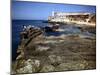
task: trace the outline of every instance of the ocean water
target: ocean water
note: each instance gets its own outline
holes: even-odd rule
[[[17,55],[19,54],[16,53],[18,45],[20,42],[20,32],[22,31],[23,27],[23,25],[27,25],[25,26],[29,25],[33,25],[39,27],[44,27],[50,24],[48,23],[47,23],[42,20],[12,20],[12,60],[15,60]],[[44,35],[48,36],[53,35],[55,36],[58,36],[62,34],[80,34],[81,33],[80,29],[79,29],[73,25],[72,26],[68,25],[61,25],[61,27],[59,27],[65,31],[59,32],[49,32]]]
[[[15,60],[17,55],[16,51],[19,43],[20,41],[20,32],[22,31],[23,27],[23,25],[27,25],[25,26],[29,25],[33,25],[38,27],[42,27],[48,25],[48,23],[44,23],[43,20],[12,20],[12,60]]]

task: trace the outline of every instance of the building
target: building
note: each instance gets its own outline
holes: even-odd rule
[[[93,13],[79,13],[73,12],[69,13],[61,12],[54,12],[53,10],[52,15],[53,16],[49,16],[48,19],[49,22],[60,22],[67,23],[71,22],[76,23],[84,23],[82,24],[86,23],[84,24],[88,23],[94,23],[95,25],[96,21],[96,15]],[[92,21],[93,18],[93,22]],[[92,19],[91,20],[91,18],[92,18]]]

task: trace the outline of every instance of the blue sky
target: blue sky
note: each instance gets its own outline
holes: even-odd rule
[[[52,11],[61,12],[85,12],[96,13],[96,7],[94,6],[84,5],[80,5],[66,4],[61,4],[47,3],[34,2],[30,2],[18,1],[12,1],[12,11],[11,9],[12,15],[12,19],[17,19],[32,20],[47,20],[48,19],[48,15],[49,17],[52,13]]]

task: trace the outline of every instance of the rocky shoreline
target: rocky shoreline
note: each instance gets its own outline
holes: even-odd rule
[[[12,65],[12,74],[18,74],[33,73],[50,72],[65,71],[82,70],[95,69],[96,67],[96,32],[96,28],[94,27],[88,26],[90,27],[81,27],[81,28],[78,26],[82,33],[88,31],[88,32],[93,34],[93,36],[87,36],[80,33],[81,34],[68,34],[64,35],[64,34],[57,36],[45,36],[42,34],[37,37],[33,39],[31,39],[30,43],[29,43],[25,46],[23,46],[23,42],[27,41],[25,40],[23,40],[19,46],[17,52],[20,53],[16,59],[16,60]]]

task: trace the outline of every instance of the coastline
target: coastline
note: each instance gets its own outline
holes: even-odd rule
[[[28,72],[30,73],[41,72],[47,72],[58,71],[62,71],[67,70],[65,71],[72,70],[79,70],[77,69],[81,70],[90,69],[95,69],[95,46],[96,48],[95,44],[96,38],[95,36],[89,36],[78,34],[74,34],[68,35],[68,34],[66,35],[61,35],[54,37],[55,36],[50,37],[52,36],[47,36],[41,35],[34,39],[32,39],[32,41],[25,47],[24,51],[22,50],[18,51],[17,49],[17,51],[22,53],[20,54],[19,54],[16,61],[15,60],[16,64],[16,67],[14,64],[15,71],[13,72],[17,73],[21,73],[22,72],[21,70],[21,66],[25,66],[21,63],[23,63],[27,62],[27,64],[29,60],[33,63],[34,63],[36,62],[34,61],[39,61],[38,65],[39,64],[41,65],[37,66],[37,62],[34,66],[32,72]],[[86,25],[84,28],[78,28],[82,31],[80,32],[90,31],[88,30],[92,28],[91,27],[90,25],[88,29]],[[95,28],[94,26],[92,30],[94,32],[92,33],[93,32],[89,32],[95,35]],[[43,69],[46,67],[50,68],[52,69]],[[72,67],[71,68],[69,63],[71,63]],[[73,26],[73,24],[69,25],[67,26]],[[42,62],[46,60],[48,62]],[[69,61],[64,61],[64,60],[68,60]],[[65,68],[62,66],[66,66]],[[62,26],[64,25],[59,24]],[[70,57],[73,56],[73,58]],[[87,60],[88,58],[89,60],[89,61]],[[38,67],[36,68],[34,68],[34,67]],[[64,50],[63,52],[61,51]],[[67,57],[66,55],[67,52]],[[53,59],[56,58],[58,59]],[[78,66],[81,65],[83,66]],[[59,70],[58,68],[59,66]],[[31,68],[29,69],[31,70]],[[88,50],[90,51],[87,51]],[[53,61],[55,62],[52,62]],[[31,66],[31,63],[30,64]]]

